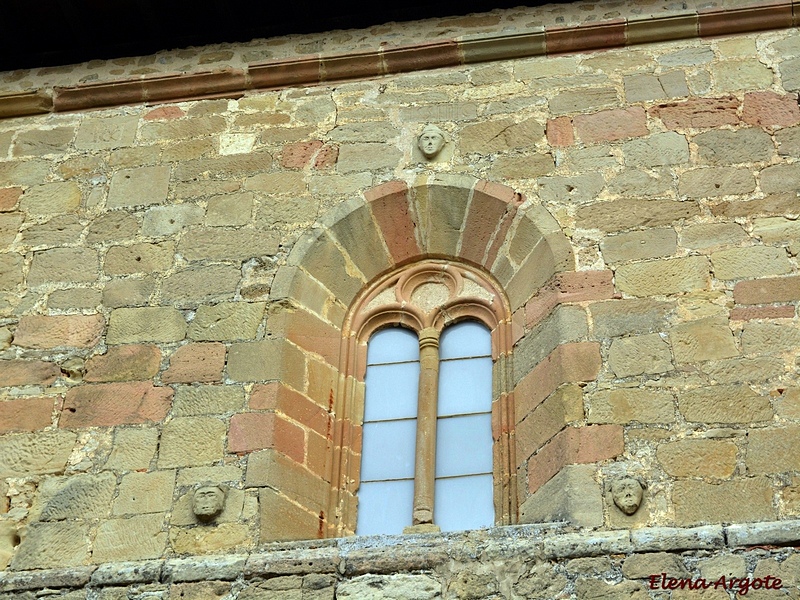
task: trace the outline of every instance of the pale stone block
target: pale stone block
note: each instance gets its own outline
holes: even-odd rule
[[[760,355],[794,351],[800,346],[800,329],[792,326],[778,323],[759,322],[750,322],[745,325],[742,335],[742,347],[745,355]]]
[[[158,429],[149,428],[117,428],[114,437],[114,441],[111,452],[104,466],[105,469],[117,471],[135,471],[148,469],[155,454],[158,442]]]
[[[655,574],[666,573],[668,577],[681,578],[686,578],[690,576],[689,572],[680,557],[666,552],[660,552],[656,553],[636,554],[630,556],[623,561],[622,568],[623,576],[629,579],[646,579],[651,575]]]
[[[241,387],[227,386],[215,386],[206,385],[202,386],[177,386],[173,410],[174,416],[193,416],[231,413],[241,411],[245,403],[245,396],[244,391]]]
[[[431,576],[422,574],[402,574],[380,575],[366,574],[339,583],[336,590],[337,599],[344,600],[361,600],[367,598],[374,600],[390,600],[398,598],[406,598],[416,600],[431,600],[441,597],[442,589],[442,584]]]
[[[737,448],[735,444],[728,441],[701,439],[685,439],[658,445],[656,457],[668,474],[677,477],[710,477],[720,479],[726,479],[732,476],[735,470],[737,462]]]
[[[773,411],[768,397],[758,395],[746,386],[731,384],[712,386],[678,393],[678,402],[679,410],[687,421],[709,423],[747,423],[772,420],[773,416]]]
[[[89,558],[89,524],[71,521],[48,523],[34,523],[28,526],[26,535],[20,544],[11,562],[11,568],[15,570],[48,569],[81,565],[86,564]]]
[[[617,287],[620,291],[636,296],[643,296],[664,295],[692,291],[698,289],[706,289],[709,285],[709,265],[708,258],[703,256],[692,256],[682,258],[655,260],[639,263],[623,265],[616,269],[615,278]]]
[[[137,560],[157,558],[162,557],[167,545],[167,534],[164,530],[164,514],[147,514],[101,522],[94,540],[92,558],[93,562],[98,563],[127,560]]]
[[[256,141],[256,134],[244,133],[236,133],[234,134],[224,134],[220,135],[219,144],[219,155],[246,154],[251,153]]]
[[[603,524],[603,512],[602,493],[599,484],[593,479],[596,468],[592,465],[568,465],[526,500],[520,507],[520,523],[537,523],[557,521],[566,521],[573,525],[581,527],[597,527]]]
[[[245,192],[215,196],[209,199],[205,217],[205,224],[209,226],[239,226],[247,224],[250,220],[253,212],[254,202],[254,194]]]
[[[131,514],[162,513],[169,511],[172,505],[172,499],[175,482],[175,471],[170,471],[136,472],[123,476],[117,497],[114,501],[112,514],[117,516]]]
[[[252,547],[255,541],[255,536],[247,525],[238,523],[222,523],[212,528],[196,527],[183,529],[179,528],[170,528],[170,543],[174,551],[181,554],[201,555]]]
[[[163,428],[159,450],[158,465],[160,469],[166,468],[207,465],[222,459],[224,450],[223,446],[227,430],[226,424],[219,419],[208,417],[181,417],[170,420]]]
[[[122,115],[108,118],[85,118],[80,125],[75,142],[76,149],[83,150],[104,150],[132,146],[135,140],[139,119],[137,115]]]
[[[712,224],[701,224],[684,227],[680,234],[680,244],[684,247],[699,250],[706,250],[726,246],[738,246],[749,239],[740,224],[732,223],[714,223]]]
[[[17,477],[29,477],[36,474],[46,474],[63,472],[77,438],[77,433],[61,430],[32,433],[24,433],[7,435],[0,437],[0,456],[4,457],[0,464],[0,478]]]
[[[677,235],[674,229],[658,229],[654,228],[643,231],[628,232],[606,237],[600,244],[600,248],[606,263],[611,264],[643,259],[664,257],[674,255],[677,249]]]
[[[148,209],[145,213],[142,228],[143,235],[155,237],[168,236],[177,233],[191,225],[198,224],[203,220],[203,209],[195,204],[179,204]]]
[[[728,92],[728,91],[769,89],[773,82],[774,72],[756,58],[748,60],[741,60],[721,61],[711,64],[711,72],[714,78],[714,87],[717,92]]]
[[[673,353],[677,362],[694,362],[730,358],[739,354],[735,343],[732,332],[725,318],[706,318],[678,325],[669,331],[669,335]]]
[[[149,342],[174,342],[184,339],[187,327],[183,316],[177,309],[168,307],[143,307],[141,308],[119,308],[112,311],[108,326],[107,343],[114,344]]]
[[[32,187],[25,192],[19,202],[20,210],[32,215],[62,214],[77,211],[81,202],[81,191],[76,182],[68,182],[48,183]]]
[[[785,249],[772,247],[755,246],[747,248],[733,248],[716,252],[710,255],[715,278],[724,280],[743,279],[790,273],[793,269]]]
[[[35,253],[28,277],[28,285],[35,286],[48,283],[63,282],[90,283],[97,279],[99,274],[99,265],[96,250],[85,248],[55,248]]]
[[[116,477],[110,473],[102,473],[98,475],[80,474],[64,477],[52,477],[45,479],[39,487],[36,500],[31,510],[31,520],[56,521],[78,519],[101,519],[108,516],[111,502],[116,489]]]
[[[675,400],[671,393],[666,391],[634,388],[622,388],[613,390],[607,390],[595,393],[590,397],[587,418],[588,423],[608,423],[625,424],[633,422],[650,423],[671,423],[675,421]]]
[[[689,147],[685,136],[672,132],[653,134],[649,137],[626,142],[622,147],[626,165],[631,165],[651,167],[656,166],[681,164],[689,161]]]
[[[800,455],[796,450],[800,432],[800,425],[789,425],[781,428],[752,429],[748,435],[747,450],[745,462],[748,473],[767,474],[791,472],[800,470]]]
[[[770,480],[765,477],[753,477],[714,484],[696,480],[676,480],[672,497],[675,508],[676,521],[677,525],[689,525],[701,523],[740,522],[767,520],[774,519],[776,515],[773,505],[773,488]]]
[[[608,361],[609,366],[617,377],[624,377],[646,373],[662,373],[672,370],[672,358],[668,344],[657,334],[644,335],[625,338],[618,338],[613,341],[609,350]]]

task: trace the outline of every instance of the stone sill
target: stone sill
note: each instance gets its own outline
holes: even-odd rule
[[[250,553],[124,562],[46,570],[0,572],[0,593],[35,589],[115,586],[154,583],[176,583],[215,580],[229,581],[273,576],[330,573],[349,577],[369,573],[380,574],[426,570],[451,561],[472,561],[477,555],[489,560],[500,559],[511,554],[539,561],[621,554],[733,549],[738,547],[796,545],[800,540],[800,520],[744,524],[699,526],[690,528],[656,527],[628,530],[571,532],[563,523],[508,526],[467,532],[376,536],[356,536],[336,539],[266,544]]]
[[[333,55],[314,55],[249,64],[245,68],[155,76],[34,91],[0,96],[0,119],[51,113],[77,111],[134,104],[152,104],[213,98],[238,98],[251,91],[323,84],[484,62],[616,48],[646,43],[789,28],[800,24],[800,0],[778,0],[774,2],[738,8],[689,11],[683,14],[641,19],[618,19],[569,27],[550,26],[515,35],[470,36],[427,43],[393,47],[383,46],[373,51]]]

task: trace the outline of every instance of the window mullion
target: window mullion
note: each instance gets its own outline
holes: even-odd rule
[[[415,470],[413,525],[433,524],[437,414],[437,403],[439,368],[439,332],[434,328],[430,327],[419,331],[420,361]]]

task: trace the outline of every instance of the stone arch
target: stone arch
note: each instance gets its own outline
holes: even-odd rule
[[[509,360],[505,369],[509,392],[519,385],[528,385],[535,371],[548,362],[560,364],[564,344],[575,337],[562,332],[563,319],[557,314],[558,300],[553,301],[535,327],[525,321],[526,304],[562,274],[575,270],[575,259],[568,239],[544,207],[526,199],[507,186],[466,176],[441,174],[417,178],[411,182],[396,180],[376,186],[334,208],[298,240],[284,265],[276,273],[270,297],[287,305],[282,328],[287,343],[279,371],[285,380],[296,381],[300,392],[329,413],[325,440],[307,440],[307,463],[314,452],[317,472],[324,472],[322,485],[311,486],[316,497],[303,507],[318,517],[319,536],[343,535],[352,531],[354,504],[342,500],[342,488],[347,486],[347,472],[339,468],[337,455],[348,451],[347,441],[357,439],[359,423],[351,423],[341,414],[340,405],[349,386],[362,386],[347,350],[345,323],[349,310],[362,292],[383,275],[424,260],[447,260],[484,273],[503,290],[510,315],[508,348],[523,344],[522,359]],[[559,372],[536,390],[542,400],[564,382],[586,377],[585,369],[579,373]],[[547,459],[549,464],[569,463],[569,447],[562,451],[558,445]],[[527,477],[527,455],[518,457],[514,477]],[[586,341],[578,351],[590,354],[592,364],[596,353],[599,370],[599,348]],[[508,426],[513,445],[513,427],[525,417],[516,408]],[[543,440],[534,453],[542,449],[558,431],[537,436]],[[523,503],[532,490],[520,484],[519,504]],[[517,513],[504,516],[503,523],[518,523]],[[523,402],[526,411],[534,411],[537,403]]]

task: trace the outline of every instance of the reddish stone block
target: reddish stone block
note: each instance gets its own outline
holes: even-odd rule
[[[501,222],[507,210],[514,207],[500,199],[475,189],[468,211],[465,224],[463,230],[461,246],[459,254],[462,258],[477,264],[482,264],[493,235]]]
[[[413,45],[398,48],[383,48],[383,56],[385,67],[387,73],[399,73],[460,65],[463,61],[457,42],[453,40],[444,40],[430,43]]]
[[[92,357],[86,364],[86,373],[84,380],[88,382],[141,381],[154,377],[159,371],[161,356],[160,350],[156,346],[131,344],[109,348],[106,354]]]
[[[596,378],[601,366],[600,345],[596,342],[577,342],[560,345],[519,381],[515,389],[516,409],[515,422],[519,423],[537,406],[563,383],[572,382],[592,381]]]
[[[737,33],[748,33],[761,30],[789,28],[793,25],[792,2],[770,2],[763,6],[747,6],[739,8],[728,7],[707,9],[698,11],[698,26],[700,36],[704,37],[724,35],[731,35]]]
[[[646,121],[646,112],[640,107],[632,107],[625,109],[615,109],[602,111],[592,114],[578,115],[574,117],[573,122],[579,138],[585,143],[592,143],[617,140],[644,136],[649,134]]]
[[[328,434],[330,418],[327,411],[305,396],[277,382],[265,384],[256,384],[253,389],[249,403],[250,408],[254,410],[268,410],[277,411],[284,414],[293,420],[315,431],[324,436]]]
[[[285,320],[285,334],[287,339],[309,352],[314,352],[320,355],[331,365],[338,365],[342,334],[339,329],[304,310],[299,309],[287,314]]]
[[[742,281],[736,284],[733,291],[734,299],[737,304],[766,304],[778,302],[788,302],[800,300],[800,276],[789,276],[791,277],[755,279],[757,280]]]
[[[610,299],[614,296],[613,273],[609,270],[605,271],[579,271],[560,273],[554,276],[525,306],[525,324],[527,328],[533,326],[546,316],[560,303]]]
[[[59,366],[54,363],[36,360],[2,360],[0,363],[0,387],[7,387],[29,385],[51,385],[61,374]]]
[[[82,385],[70,389],[67,393],[58,426],[64,428],[75,427],[110,426],[162,421],[170,408],[173,392],[171,388],[154,386],[149,382],[133,382],[129,383],[110,383]]]
[[[707,128],[717,127],[728,124],[734,125],[740,123],[737,113],[739,106],[739,101],[734,97],[723,97],[721,98],[694,98],[684,102],[678,103],[663,104],[650,109],[650,114],[661,119],[664,124],[668,129]]]
[[[331,456],[330,448],[331,444],[325,437],[313,432],[308,432],[308,445],[306,459],[306,467],[315,474],[323,478],[327,476],[329,464]]]
[[[501,247],[505,244],[506,237],[516,215],[517,210],[517,206],[513,206],[505,214],[500,224],[496,235],[487,253],[486,259],[483,264],[487,269],[491,270],[492,265],[494,265]]]
[[[66,346],[73,347],[92,347],[98,343],[102,334],[105,323],[102,315],[72,315],[68,316],[26,316],[21,318],[14,339],[14,344],[22,347],[44,349]]]
[[[282,152],[280,162],[283,167],[289,169],[301,169],[308,165],[312,159],[322,147],[323,142],[319,140],[296,142],[285,145]]]
[[[546,136],[549,144],[554,147],[567,147],[574,144],[574,134],[572,120],[568,117],[563,116],[547,120],[546,129]]]
[[[369,202],[373,217],[380,230],[390,253],[391,257],[395,264],[421,254],[415,235],[416,226],[410,212],[408,196],[408,189],[405,182],[391,181],[376,187],[365,193],[365,198]]]
[[[314,168],[320,170],[330,169],[336,165],[338,159],[339,147],[335,145],[324,145],[318,152],[314,160]]]
[[[9,187],[0,189],[0,212],[8,212],[14,210],[20,197],[22,196],[23,190],[19,187]]]
[[[730,311],[730,319],[736,321],[747,321],[757,319],[768,319],[791,318],[795,318],[795,307],[791,305],[781,305],[779,306],[749,307],[737,307]]]
[[[796,94],[786,94],[780,95],[771,91],[759,91],[745,94],[742,113],[742,121],[755,126],[774,127],[788,127],[800,123],[800,108]]]
[[[33,431],[47,427],[52,424],[52,415],[55,401],[54,397],[39,397],[37,398],[25,398],[0,401],[0,434],[17,431]]]
[[[147,121],[160,120],[170,120],[180,118],[186,115],[185,111],[176,106],[165,106],[154,109],[145,114],[143,118]]]
[[[302,428],[282,418],[274,413],[244,413],[234,415],[231,420],[228,438],[228,452],[241,454],[268,448],[274,449],[297,462],[303,464],[305,455],[305,433]]]
[[[171,357],[169,366],[162,375],[162,382],[169,383],[218,382],[222,380],[226,350],[224,344],[216,342],[210,343],[190,343],[178,348]]]
[[[567,427],[546,444],[540,451],[528,460],[528,491],[532,494],[561,470],[565,466],[571,464],[584,464],[593,463],[614,458],[622,453],[624,449],[623,428],[619,425],[593,425],[584,427]]]
[[[625,32],[626,24],[625,19],[615,19],[596,24],[565,27],[548,27],[545,33],[546,53],[551,54],[573,52],[586,50],[608,48],[624,46],[626,42]]]

